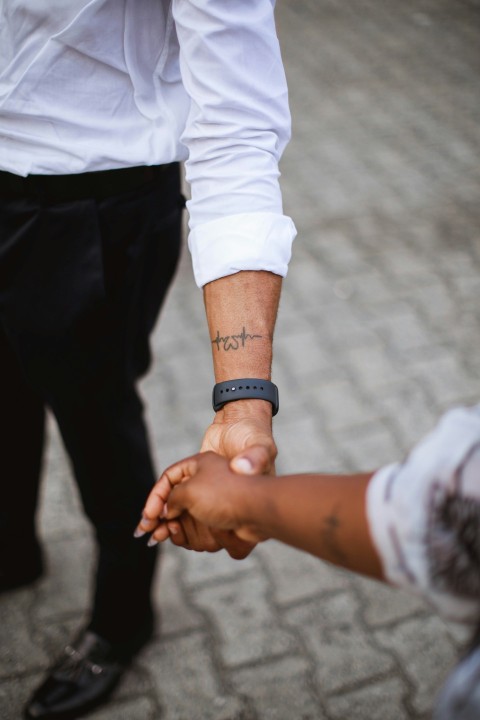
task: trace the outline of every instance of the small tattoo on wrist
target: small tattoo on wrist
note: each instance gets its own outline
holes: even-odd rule
[[[337,541],[337,531],[340,527],[339,512],[339,508],[334,508],[329,516],[324,519],[322,526],[322,531],[323,541],[326,548],[330,553],[333,559],[340,564],[345,565],[347,561],[346,555],[340,547]]]
[[[237,350],[241,347],[244,348],[247,341],[250,340],[261,339],[262,335],[251,334],[247,333],[244,326],[241,333],[234,335],[221,336],[218,330],[215,338],[211,341],[212,345],[216,345],[219,352],[222,348],[224,351]]]

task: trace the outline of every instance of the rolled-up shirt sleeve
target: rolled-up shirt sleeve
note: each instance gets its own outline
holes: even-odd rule
[[[290,118],[287,86],[274,21],[274,2],[270,0],[173,0],[173,12],[180,49],[180,64],[183,82],[190,99],[190,109],[186,126],[181,139],[187,148],[186,177],[191,187],[189,244],[196,281],[199,287],[218,278],[243,270],[268,270],[285,277],[296,231],[292,220],[283,214],[278,162],[290,136]]]

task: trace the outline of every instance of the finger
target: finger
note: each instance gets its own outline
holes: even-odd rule
[[[151,535],[147,545],[151,547],[159,543],[159,542],[163,542],[169,539],[170,535],[169,530],[165,522],[161,522],[155,530]]]
[[[140,537],[145,534],[154,531],[159,525],[159,518],[163,517],[166,503],[173,486],[192,476],[196,472],[197,464],[196,456],[193,456],[167,468],[154,486],[148,497],[143,511],[141,520],[134,532],[134,537]],[[172,512],[170,517],[175,516]]]
[[[238,455],[233,458],[230,462],[230,467],[235,473],[251,475],[258,474],[262,474],[270,471],[274,460],[270,451],[265,445],[256,445],[248,448]]]
[[[178,517],[183,512],[188,509],[189,482],[184,483],[186,484],[178,485],[172,489],[168,502],[165,506],[164,511],[164,518],[171,520]]]
[[[139,538],[145,535],[145,534],[153,532],[159,525],[160,523],[159,519],[153,520],[149,520],[143,517],[143,514],[140,523],[136,527],[133,534],[135,538]]]
[[[212,534],[217,543],[227,551],[232,558],[240,560],[246,558],[251,552],[257,543],[244,540],[240,538],[232,531],[216,530],[212,529]]]
[[[147,533],[151,533],[159,526],[165,503],[171,488],[167,479],[163,475],[153,488],[148,497],[142,515],[141,519],[134,532],[134,537],[139,538]]]
[[[178,520],[174,520],[176,521],[167,522],[166,525],[167,526],[171,542],[175,545],[190,548],[189,539],[184,527],[183,523]]]
[[[179,532],[172,541],[177,545],[181,544],[185,547],[200,552],[216,552],[222,548],[214,538],[210,529],[203,524],[198,522],[188,514],[182,514],[181,521],[182,531],[187,542],[179,542],[184,539]]]
[[[201,455],[197,454],[174,464],[165,470],[163,474],[168,480],[171,488],[176,485],[191,477],[197,472],[198,464]]]
[[[150,521],[158,519],[162,514],[164,505],[168,498],[172,487],[168,478],[164,473],[153,487],[148,497],[142,513],[142,520],[147,526]]]
[[[257,532],[250,528],[245,526],[244,526],[236,530],[235,531],[236,536],[240,539],[249,543],[253,546],[268,538],[266,536],[262,536]]]

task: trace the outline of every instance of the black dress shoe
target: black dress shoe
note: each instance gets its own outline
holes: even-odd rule
[[[111,644],[99,635],[87,630],[83,633],[75,643],[66,647],[64,653],[41,686],[35,692],[25,710],[25,717],[29,719],[54,720],[72,720],[91,710],[107,699],[117,684],[133,655],[127,656],[124,649]],[[152,627],[149,632],[143,632],[143,644],[151,635]],[[135,652],[140,649],[137,642]]]

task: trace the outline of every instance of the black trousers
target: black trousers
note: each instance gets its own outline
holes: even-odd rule
[[[83,187],[67,187],[67,194],[40,182],[4,188],[0,198],[0,388],[2,437],[0,463],[0,568],[26,561],[36,543],[35,516],[44,432],[44,407],[49,406],[56,417],[73,469],[86,512],[95,529],[98,546],[98,562],[90,627],[115,642],[125,639],[151,618],[150,588],[157,553],[131,537],[148,492],[155,479],[141,403],[134,384],[150,365],[149,337],[176,267],[180,250],[182,206],[178,164],[158,168],[145,182],[134,175],[134,188],[129,187],[129,172],[113,171],[114,183],[95,183],[91,193]]]

